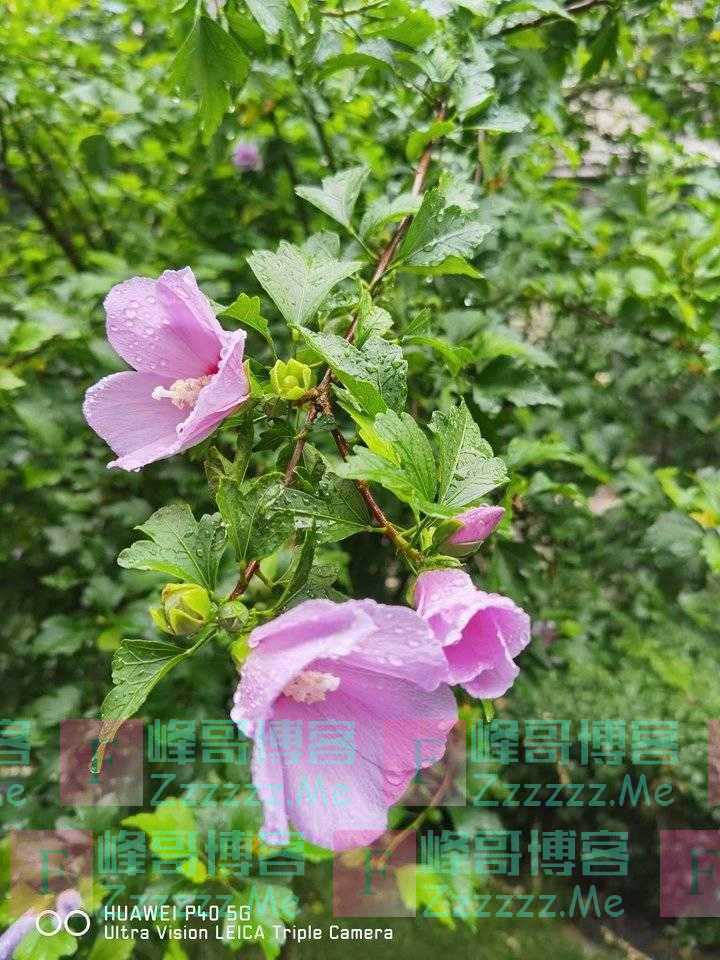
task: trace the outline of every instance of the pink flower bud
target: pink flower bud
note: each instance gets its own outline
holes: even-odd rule
[[[472,552],[496,529],[504,514],[504,508],[497,506],[480,506],[469,510],[459,515],[455,519],[461,522],[462,526],[453,533],[445,542],[443,548],[446,553],[456,556],[462,556]]]

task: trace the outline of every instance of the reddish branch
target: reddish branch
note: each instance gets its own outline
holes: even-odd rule
[[[332,371],[328,369],[313,394],[313,400],[286,467],[283,482],[286,487],[292,484],[313,424],[321,413],[332,415],[330,392],[333,378]],[[366,482],[358,479],[356,486],[376,524],[400,551],[418,560],[420,555],[407,542],[386,516],[372,494]],[[399,223],[390,240],[380,254],[368,287],[371,292],[385,276],[412,221],[412,215],[408,215]],[[425,149],[417,166],[411,190],[413,196],[418,196],[423,192],[434,145],[432,141]],[[245,568],[229,596],[230,600],[236,599],[244,592],[259,567],[259,561],[253,560]],[[334,429],[332,435],[341,458],[345,461],[349,454],[349,445],[339,429]],[[353,342],[357,326],[357,315],[355,315],[345,335],[347,342]],[[445,118],[445,108],[442,104],[437,110],[435,119],[439,121]]]

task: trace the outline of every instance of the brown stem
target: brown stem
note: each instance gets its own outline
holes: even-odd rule
[[[285,486],[291,486],[312,426],[321,412],[331,414],[330,390],[332,382],[332,371],[328,368],[316,390],[315,399],[308,411],[303,427],[298,435],[284,474],[283,482]],[[377,524],[398,550],[413,560],[421,560],[421,555],[411,547],[386,516],[370,491],[366,481],[357,480],[356,485]],[[400,222],[387,245],[379,256],[369,287],[371,291],[384,276],[412,220],[412,216],[407,216]],[[432,142],[424,150],[416,169],[411,191],[416,197],[422,192],[427,176],[433,148]],[[245,568],[228,599],[235,599],[242,594],[259,567],[259,561],[252,561]],[[341,457],[346,460],[350,448],[340,430],[335,429],[332,434]],[[357,327],[357,316],[354,316],[345,335],[347,341],[352,343]],[[436,112],[436,120],[442,120],[445,115],[445,106],[441,103]]]
[[[520,23],[503,29],[494,34],[494,37],[504,36],[517,32],[544,26],[547,24],[556,22],[561,18],[556,14],[550,14],[532,21]],[[597,6],[606,5],[610,0],[578,0],[578,2],[566,4],[565,8],[568,13],[575,14],[581,14]]]

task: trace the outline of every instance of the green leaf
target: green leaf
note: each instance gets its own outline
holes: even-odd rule
[[[278,358],[267,320],[261,316],[261,305],[259,296],[251,297],[242,292],[237,299],[219,314],[219,319],[229,318],[237,321],[243,326],[252,328],[263,337],[271,348],[274,357]]]
[[[118,564],[125,568],[160,572],[179,579],[201,584],[211,591],[215,588],[219,565],[225,546],[225,536],[218,515],[205,515],[197,523],[188,504],[181,503],[167,506],[157,511],[143,524],[135,528],[147,534],[150,539],[138,541],[122,551],[118,558]]]
[[[141,707],[156,684],[171,670],[182,661],[191,657],[207,639],[207,634],[201,637],[191,648],[184,648],[164,640],[124,639],[113,657],[112,666],[113,688],[104,699],[101,709],[102,725],[100,735],[101,744],[111,742],[123,722],[135,714]]]
[[[131,939],[106,939],[100,932],[94,942],[88,960],[127,960],[132,954],[136,943]]]
[[[198,830],[198,826],[194,812],[183,800],[173,797],[164,800],[158,804],[152,812],[143,812],[124,818],[121,823],[125,827],[145,832],[150,839],[151,850],[162,860],[174,860],[176,856],[175,852],[162,842],[168,833],[192,833]]]
[[[412,417],[408,413],[397,414],[393,410],[375,417],[374,428],[393,460],[365,448],[356,449],[346,463],[340,465],[338,472],[341,476],[351,479],[360,479],[378,483],[393,493],[400,499],[417,509],[425,509],[434,500],[436,488],[435,463],[433,453],[428,439]]]
[[[445,120],[443,121],[435,121],[427,127],[417,130],[410,134],[406,146],[405,154],[408,161],[413,162],[419,158],[426,146],[436,140],[446,136],[455,130],[455,122],[451,120]]]
[[[419,274],[425,276],[466,276],[476,279],[483,279],[483,274],[474,267],[463,258],[456,256],[450,256],[437,265],[410,266],[402,265],[399,269],[405,273]]]
[[[504,462],[498,458],[494,458],[491,446],[482,436],[465,403],[461,403],[447,412],[435,411],[429,425],[435,435],[438,448],[438,503],[453,508],[468,507],[479,502],[485,495],[508,480]]]
[[[250,61],[237,41],[208,16],[201,15],[180,49],[171,68],[170,81],[188,93],[195,93],[199,98],[199,115],[206,142],[208,141],[219,125],[230,103],[228,84],[240,86],[244,84],[250,70]]]
[[[506,458],[509,466],[513,471],[550,462],[564,462],[574,464],[580,467],[587,475],[604,483],[608,482],[609,476],[595,464],[587,455],[571,450],[565,441],[554,437],[536,438],[527,438],[518,436],[513,438],[508,446]]]
[[[494,132],[520,132],[526,128],[530,121],[529,117],[523,113],[513,108],[504,106],[494,106],[485,117],[476,124],[476,129]]]
[[[59,958],[74,955],[77,951],[79,939],[63,931],[54,936],[44,936],[33,929],[21,942],[12,954],[13,960],[59,960]]]
[[[217,504],[227,528],[229,540],[235,552],[236,561],[240,563],[266,556],[275,551],[288,537],[293,529],[292,520],[280,509],[284,490],[279,473],[269,473],[242,485],[229,480],[221,480],[216,496]]]
[[[545,14],[554,14],[564,19],[572,20],[572,16],[563,6],[558,0],[510,0],[510,2],[501,5],[497,11],[496,15],[506,17],[515,14],[529,12],[537,12]]]
[[[605,15],[599,29],[589,44],[590,57],[584,66],[581,75],[582,81],[587,81],[600,72],[604,63],[613,64],[617,58],[619,38],[619,22],[616,10],[611,8]]]
[[[464,210],[454,205],[446,207],[442,191],[436,188],[426,193],[419,211],[414,218],[398,252],[397,261],[410,266],[421,266],[441,264],[449,257],[469,257],[494,227],[485,221],[481,212],[476,210]]]
[[[369,172],[368,168],[364,166],[356,166],[327,177],[323,178],[321,188],[306,186],[297,186],[295,191],[297,195],[306,200],[349,230],[352,230],[351,218],[362,186]]]
[[[250,918],[247,926],[251,936],[241,938],[237,936],[236,923],[232,923],[231,930],[226,926],[223,939],[227,947],[234,951],[240,950],[247,942],[256,942],[262,949],[266,960],[276,960],[286,939],[279,932],[296,917],[298,906],[297,899],[289,887],[264,883],[253,879],[249,886],[242,889],[233,900],[238,911],[250,910]]]
[[[471,363],[476,359],[474,353],[466,347],[453,345],[437,337],[419,336],[407,336],[403,338],[403,343],[428,347],[440,357],[447,366],[453,376],[457,375],[463,368]]]
[[[270,40],[276,39],[280,31],[287,28],[291,18],[291,10],[288,0],[245,0],[247,6],[263,31]]]
[[[407,366],[400,347],[374,335],[369,337],[360,351],[342,337],[328,333],[317,333],[303,328],[301,332],[304,340],[325,362],[339,381],[344,385],[361,408],[372,416],[389,408],[398,409],[405,405]]]
[[[273,300],[288,323],[292,325],[304,325],[313,317],[331,290],[342,280],[357,272],[363,264],[359,261],[341,261],[330,257],[321,249],[310,253],[282,240],[276,253],[269,251],[257,251],[248,256],[248,263],[260,283]]]
[[[13,391],[25,385],[25,381],[8,368],[0,368],[0,391]]]
[[[685,515],[676,511],[670,511],[661,514],[647,532],[646,539],[648,545],[652,551],[666,553],[681,561],[691,561],[697,556],[701,549],[703,538],[703,531],[700,525]]]
[[[390,43],[380,38],[376,38],[359,44],[353,52],[336,54],[323,59],[317,74],[317,79],[323,79],[341,70],[363,67],[379,68],[383,70],[392,70],[394,59],[394,49]]]
[[[317,530],[317,537],[320,542],[336,542],[354,534],[370,529],[372,525],[369,513],[363,500],[354,484],[327,471],[318,485],[317,493],[313,494],[294,488],[286,488],[283,497],[283,507],[292,515],[297,529],[305,529],[314,525]]]
[[[381,337],[393,327],[393,321],[391,315],[384,309],[375,305],[368,291],[363,288],[357,310],[357,324],[355,336],[355,342],[360,348],[372,334]]]
[[[408,192],[401,194],[390,200],[383,197],[373,202],[367,209],[361,220],[359,230],[360,235],[365,238],[389,223],[399,220],[416,213],[421,204],[421,197]]]
[[[455,101],[458,113],[462,119],[466,119],[485,105],[492,96],[495,83],[494,77],[487,68],[489,61],[483,61],[479,63],[462,65],[457,71],[454,82]]]
[[[284,591],[275,608],[279,613],[291,604],[296,597],[305,587],[308,581],[313,565],[317,543],[317,535],[314,521],[307,531],[300,550],[294,562],[289,571]]]

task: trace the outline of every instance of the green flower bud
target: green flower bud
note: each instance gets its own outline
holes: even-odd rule
[[[212,611],[212,604],[207,590],[199,585],[183,583],[184,584],[166,584],[161,593],[161,606],[149,610],[153,621],[159,630],[178,636],[188,636],[196,633],[209,621]]]
[[[271,386],[275,394],[283,399],[291,401],[297,400],[313,386],[313,373],[309,366],[291,358],[288,362],[278,360],[272,369],[270,375]]]

